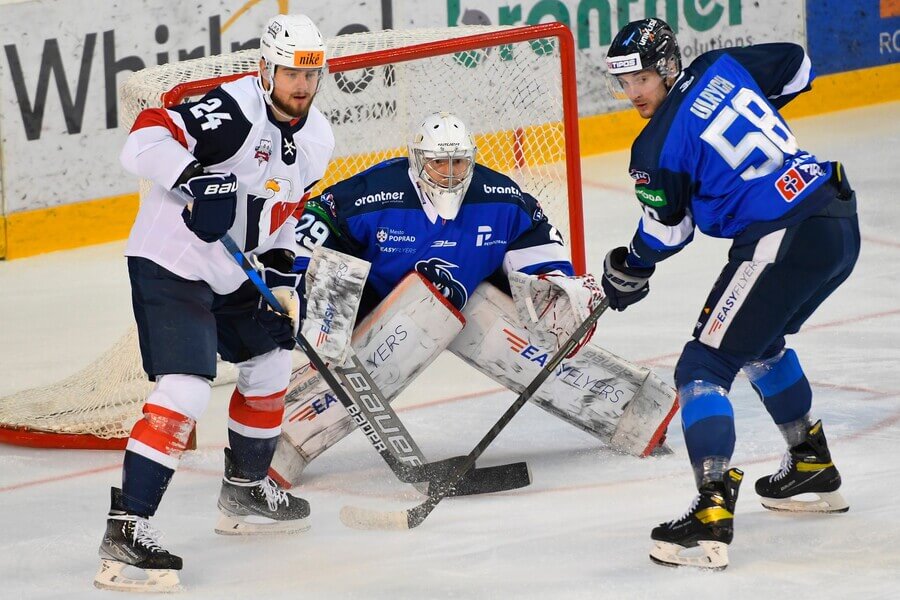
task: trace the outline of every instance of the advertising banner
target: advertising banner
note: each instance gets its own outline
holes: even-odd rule
[[[36,0],[0,5],[0,138],[2,145],[2,179],[5,214],[127,194],[137,191],[136,180],[120,168],[117,158],[126,133],[119,129],[118,87],[133,71],[149,66],[257,46],[261,26],[276,12],[303,12],[312,17],[326,37],[382,28],[444,27],[465,24],[523,25],[558,20],[570,26],[578,46],[579,112],[586,116],[624,107],[609,97],[602,82],[605,52],[617,29],[629,21],[647,16],[663,17],[677,30],[687,64],[705,50],[777,40],[804,43],[803,0],[640,0],[211,0],[196,4],[171,0],[113,1]]]
[[[900,0],[807,0],[807,15],[808,49],[818,74],[826,74],[900,62]]]

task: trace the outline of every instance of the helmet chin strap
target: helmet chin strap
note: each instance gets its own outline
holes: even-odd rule
[[[277,105],[274,95],[274,89],[275,85],[274,78],[274,67],[270,66],[266,60],[266,68],[265,70],[266,78],[265,82],[268,84],[268,88],[262,84],[262,76],[260,79],[266,104],[270,107],[277,117],[282,118],[288,121],[302,118],[302,115],[291,115]]]
[[[292,115],[279,108],[274,98],[270,101],[270,106],[273,112],[278,116],[284,118],[289,121],[302,118],[302,115]]]

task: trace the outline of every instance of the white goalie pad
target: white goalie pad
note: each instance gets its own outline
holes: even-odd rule
[[[438,290],[417,272],[407,276],[355,329],[352,340],[352,347],[389,403],[436,358],[462,329],[465,322],[463,316],[444,299]],[[317,372],[308,364],[294,372],[288,388],[282,431],[270,472],[282,484],[288,486],[296,484],[306,464],[345,436],[356,426],[343,406]]]
[[[530,401],[591,434],[620,451],[637,456],[646,456],[658,446],[677,407],[675,390],[667,385],[648,369],[630,363],[593,344],[587,344],[576,356],[561,363],[552,377],[539,388]],[[552,352],[531,343],[528,332],[518,324],[513,300],[490,284],[481,284],[470,298],[463,312],[467,323],[465,329],[449,346],[449,350],[486,375],[517,393],[522,392],[552,356]]]
[[[337,364],[343,364],[347,358],[363,289],[371,266],[369,262],[337,251],[318,246],[313,251],[305,281],[307,303],[306,316],[302,324],[302,334],[320,356]]]

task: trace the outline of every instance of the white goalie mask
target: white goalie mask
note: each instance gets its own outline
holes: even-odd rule
[[[447,220],[453,220],[458,213],[463,199],[472,179],[475,162],[476,146],[466,126],[459,118],[448,112],[438,112],[426,117],[408,146],[409,152],[410,168],[425,201],[433,206],[440,217]]]
[[[276,66],[281,66],[296,69],[319,70],[319,86],[326,67],[326,49],[324,39],[318,29],[309,17],[300,14],[290,15],[279,14],[269,20],[260,39],[260,51],[265,67],[259,77],[267,82],[268,89],[263,88],[266,102],[271,106],[275,83],[274,79]]]

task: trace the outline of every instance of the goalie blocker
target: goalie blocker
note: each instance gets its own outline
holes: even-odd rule
[[[391,401],[446,348],[483,373],[513,391],[521,393],[549,358],[548,351],[530,343],[528,334],[517,322],[512,299],[489,284],[481,284],[460,314],[419,274],[410,274],[356,327],[351,344],[385,396]],[[623,452],[644,457],[659,445],[676,407],[675,392],[648,369],[633,365],[589,343],[572,359],[561,364],[553,378],[542,386],[531,399],[539,406]],[[348,434],[356,424],[315,370],[306,365],[294,372],[287,395],[282,432],[271,468],[272,475],[285,484],[297,484],[306,464]]]

